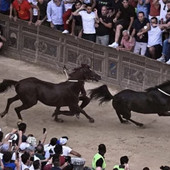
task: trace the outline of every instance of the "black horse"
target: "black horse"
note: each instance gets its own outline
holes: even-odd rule
[[[94,89],[90,90],[90,98],[93,99],[98,99],[101,105],[103,102],[107,102],[111,100],[112,100],[112,105],[113,107],[116,111],[118,117],[121,123],[126,123],[124,122],[130,121],[136,125],[139,126],[143,126],[143,124],[135,121],[131,119],[131,111],[137,112],[145,114],[157,114],[160,116],[170,116],[170,113],[167,111],[170,111],[170,81],[168,81],[164,83],[157,86],[146,89],[144,92],[138,92],[128,89],[122,91],[113,96],[112,95],[109,91],[107,86],[105,85],[99,87]]]
[[[101,79],[102,78],[98,75],[93,71],[92,71],[88,65],[82,65],[81,67],[75,68],[73,72],[69,75],[70,77],[67,81],[57,84],[55,84],[48,82],[43,81],[32,77],[24,79],[19,81],[9,80],[3,80],[3,81],[0,85],[0,93],[1,93],[5,91],[10,87],[15,85],[15,90],[17,94],[13,97],[8,99],[7,104],[5,110],[1,113],[1,117],[5,116],[8,112],[9,108],[11,104],[12,103],[18,100],[21,100],[22,104],[21,106],[15,108],[18,118],[22,120],[22,118],[20,113],[23,109],[24,110],[28,109],[37,104],[38,100],[39,101],[46,105],[56,107],[56,109],[52,116],[55,116],[55,121],[63,121],[60,119],[58,119],[58,115],[62,114],[70,116],[79,115],[79,113],[81,113],[87,117],[85,118],[88,118],[90,122],[94,122],[94,119],[87,115],[85,111],[83,109],[89,102],[89,101],[84,88],[84,82],[87,80],[92,80],[97,81]],[[60,108],[64,106],[68,106],[70,110],[71,111],[60,111]],[[83,101],[80,107],[78,104],[80,99],[81,100]],[[82,93],[82,95],[79,99],[79,93]]]

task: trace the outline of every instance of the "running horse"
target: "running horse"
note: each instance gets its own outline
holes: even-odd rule
[[[90,90],[90,98],[93,99],[99,100],[100,104],[104,102],[108,102],[112,99],[112,105],[113,107],[116,111],[118,117],[121,123],[125,123],[129,121],[133,123],[138,126],[143,126],[143,124],[135,121],[131,119],[131,111],[132,111],[144,114],[157,114],[160,116],[170,116],[170,105],[170,81],[167,81],[163,83],[154,87],[149,88],[147,89],[143,92],[139,92],[128,89],[121,91],[115,95],[113,96],[109,91],[107,86],[103,85],[97,88]]]
[[[89,118],[89,122],[94,122],[94,119],[89,116],[83,109],[89,102],[89,101],[84,88],[84,82],[88,80],[97,81],[101,79],[101,77],[93,71],[92,71],[88,65],[82,64],[81,67],[75,68],[74,70],[69,76],[68,80],[64,82],[58,83],[60,84],[55,84],[37,79],[37,78],[32,77],[20,80],[21,81],[7,80],[3,80],[3,81],[0,85],[0,93],[4,92],[13,85],[17,94],[13,97],[12,98],[8,98],[7,103],[5,110],[1,113],[1,117],[4,117],[8,112],[10,105],[14,102],[18,100],[22,102],[21,106],[15,108],[18,118],[22,120],[22,117],[20,113],[22,111],[28,109],[37,104],[38,100],[39,101],[46,105],[56,107],[56,109],[52,116],[55,116],[55,121],[62,121],[60,122],[64,121],[60,119],[59,120],[58,115],[63,114],[63,115],[72,116],[76,115],[78,116],[81,112],[88,120]],[[69,107],[69,111],[60,111],[60,108],[64,106],[68,106]],[[80,99],[82,102],[81,106],[78,105]],[[80,93],[83,93],[82,94],[81,98],[79,98]]]

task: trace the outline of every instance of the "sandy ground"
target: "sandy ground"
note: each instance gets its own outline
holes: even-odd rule
[[[132,113],[132,118],[146,124],[142,129],[132,124],[120,124],[113,108],[112,107],[110,102],[99,107],[97,102],[92,101],[85,109],[86,112],[95,119],[95,123],[90,123],[82,114],[78,120],[76,117],[72,117],[60,116],[64,119],[64,123],[56,123],[51,116],[54,110],[54,107],[49,107],[39,103],[28,110],[22,112],[23,119],[28,125],[27,134],[32,133],[39,139],[41,138],[43,127],[47,127],[48,135],[47,144],[51,137],[60,137],[66,135],[69,137],[68,146],[72,147],[74,150],[79,152],[86,161],[86,166],[91,166],[91,161],[93,156],[97,151],[98,145],[103,142],[107,148],[107,152],[105,156],[107,165],[107,169],[111,170],[114,165],[119,163],[119,158],[124,155],[128,156],[130,160],[129,164],[131,170],[143,169],[143,167],[148,166],[152,170],[156,170],[162,165],[170,165],[170,118],[166,117],[159,117],[156,115],[144,115],[136,113]],[[27,63],[7,58],[0,56],[0,82],[4,79],[9,79],[18,80],[33,76],[43,80],[55,83],[61,82],[66,80],[66,78],[63,74],[54,72],[54,71]],[[4,132],[9,132],[12,128],[16,126],[18,119],[14,110],[14,107],[19,106],[21,102],[14,102],[11,106],[8,114],[2,120],[0,117],[0,126]],[[0,112],[2,112],[6,105],[7,98],[11,97],[15,95],[14,89],[10,89],[5,93],[0,94]],[[92,83],[88,82],[86,85],[86,89],[90,89],[101,85],[103,83]],[[113,95],[117,92],[113,86],[110,89]]]

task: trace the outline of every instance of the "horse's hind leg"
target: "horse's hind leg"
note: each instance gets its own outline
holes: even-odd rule
[[[123,115],[122,113],[123,117],[124,118],[129,121],[133,123],[137,126],[142,127],[143,125],[143,124],[138,122],[131,119],[131,112],[130,109],[129,111],[127,107],[126,110],[125,109],[123,113],[122,111]]]
[[[135,121],[131,119],[131,112],[126,105],[121,105],[121,107],[119,106],[120,107],[113,106],[115,109],[118,117],[121,123],[127,123],[129,121],[135,124],[136,125],[141,127],[142,125],[143,127],[143,124]],[[123,118],[121,116],[122,114]],[[125,119],[127,120],[124,120]]]
[[[114,108],[119,119],[121,123],[127,123],[128,121],[123,119],[121,115],[124,115],[122,114],[124,111],[122,108],[122,107],[115,105],[113,105]]]
[[[10,105],[15,101],[19,100],[19,96],[17,95],[11,98],[8,98],[6,107],[4,111],[3,113],[2,111],[1,115],[0,113],[1,117],[4,117],[8,112]]]
[[[143,125],[143,124],[135,121],[131,119],[127,119],[136,125],[140,127],[144,126]]]
[[[22,110],[25,110],[30,108],[38,102],[33,102],[35,103],[32,102],[30,103],[26,103],[28,104],[24,103],[20,106],[15,108],[15,110],[19,119],[23,120],[20,113]]]

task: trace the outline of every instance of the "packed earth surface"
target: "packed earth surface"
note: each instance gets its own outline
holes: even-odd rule
[[[106,144],[107,150],[105,157],[107,166],[106,170],[112,170],[114,165],[119,163],[119,157],[126,155],[129,157],[129,165],[131,170],[141,170],[147,166],[152,170],[159,170],[161,165],[170,165],[170,117],[160,117],[156,114],[152,115],[146,115],[132,112],[132,119],[144,123],[144,127],[137,127],[133,124],[121,124],[119,121],[114,109],[112,108],[111,101],[100,106],[99,106],[97,101],[93,101],[84,109],[88,114],[95,119],[95,123],[90,123],[82,114],[78,120],[75,115],[74,117],[60,116],[64,121],[63,123],[56,123],[51,116],[55,108],[44,105],[40,102],[32,108],[21,112],[22,116],[28,127],[26,133],[27,134],[32,134],[36,137],[37,141],[42,138],[42,134],[43,128],[46,128],[48,133],[46,143],[49,143],[50,138],[55,137],[59,138],[62,136],[68,136],[69,138],[67,145],[71,147],[75,151],[79,152],[86,161],[85,165],[90,167],[93,155],[98,152],[98,145],[102,143]],[[20,80],[29,77],[35,77],[42,80],[57,83],[66,81],[66,76],[64,75],[62,70],[59,72],[49,69],[44,66],[39,66],[25,62],[0,56],[0,82],[4,79]],[[3,118],[0,118],[0,127],[4,133],[10,132],[12,128],[15,128],[18,121],[14,108],[22,104],[18,101],[12,104],[7,115]],[[0,112],[3,112],[6,106],[7,98],[12,97],[16,94],[13,87],[6,92],[0,94]],[[88,90],[102,85],[104,82],[86,82],[85,89]],[[113,95],[119,91],[113,87],[115,85],[109,85],[109,89]]]

